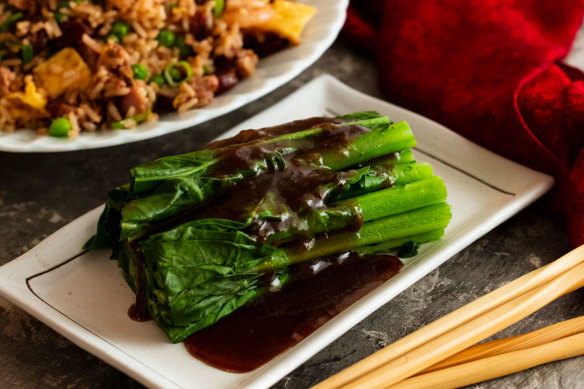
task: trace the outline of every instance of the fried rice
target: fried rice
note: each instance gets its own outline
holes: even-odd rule
[[[259,57],[270,54],[291,44],[299,44],[301,31],[316,10],[311,7],[288,0],[77,0],[70,1],[43,0],[9,0],[0,2],[0,130],[11,131],[20,128],[31,128],[42,134],[73,137],[84,131],[132,128],[141,122],[156,120],[159,114],[174,111],[181,113],[210,103],[215,96],[231,88],[242,79],[252,76]],[[53,123],[60,118],[66,118],[70,126],[64,131],[53,133]]]

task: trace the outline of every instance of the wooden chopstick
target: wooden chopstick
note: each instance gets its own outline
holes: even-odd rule
[[[392,389],[421,389],[426,388],[439,389],[456,388],[492,379],[513,373],[542,364],[573,357],[584,354],[584,332],[573,335],[532,347],[484,358],[419,375],[409,378],[388,387]]]
[[[427,326],[413,333],[315,386],[315,388],[364,387],[369,388],[386,387],[402,380],[470,346],[528,315],[554,299],[581,286],[584,282],[584,245],[546,266],[525,275],[459,309]]]
[[[357,379],[344,385],[345,388],[384,388],[400,381],[484,339],[516,322],[534,312],[555,299],[576,287],[584,286],[584,263],[569,270],[553,280],[506,303],[462,325],[457,327],[393,360],[378,368],[365,372]]]
[[[568,320],[528,333],[512,337],[496,340],[489,342],[476,345],[466,349],[426,369],[419,373],[420,375],[481,359],[538,346],[560,339],[580,333],[584,333],[584,316]]]

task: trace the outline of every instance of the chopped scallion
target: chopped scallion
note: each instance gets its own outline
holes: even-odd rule
[[[189,81],[192,76],[192,69],[189,63],[185,61],[178,61],[180,62],[171,63],[164,71],[164,76],[168,84],[172,86],[176,86],[185,81]]]
[[[25,65],[32,61],[34,58],[34,53],[33,46],[29,44],[21,46],[21,51],[22,61],[23,65]]]
[[[119,121],[112,123],[112,129],[116,130],[127,129],[126,125],[131,121],[135,122],[136,123],[140,123],[146,120],[152,113],[149,109],[143,113],[139,114],[138,114],[130,118]]]
[[[6,19],[0,26],[0,33],[3,33],[8,31],[23,17],[23,13],[22,12],[18,12],[18,13],[13,14]]]

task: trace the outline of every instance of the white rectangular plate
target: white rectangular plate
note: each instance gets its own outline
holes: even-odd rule
[[[419,142],[414,151],[417,160],[430,162],[438,175],[443,178],[448,189],[448,201],[452,206],[453,218],[443,240],[424,245],[417,257],[408,261],[402,272],[341,313],[297,345],[257,370],[246,374],[227,373],[208,366],[190,356],[182,344],[171,344],[153,322],[139,323],[128,319],[127,310],[135,298],[124,282],[115,261],[108,260],[109,251],[81,252],[81,246],[95,231],[101,207],[82,216],[61,229],[24,255],[0,268],[0,294],[56,330],[74,342],[147,386],[163,388],[224,388],[239,387],[264,388],[274,383],[388,301],[475,240],[507,219],[545,193],[553,184],[553,178],[512,162],[482,148],[441,126],[416,114],[351,89],[330,76],[324,75],[306,85],[276,105],[241,124],[223,136],[230,136],[242,129],[264,127],[290,120],[321,115],[334,115],[364,110],[376,110],[387,115],[394,121],[408,120]]]

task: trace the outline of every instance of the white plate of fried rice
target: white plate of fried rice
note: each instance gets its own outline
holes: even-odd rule
[[[12,152],[58,152],[107,147],[151,138],[188,128],[234,110],[266,94],[287,82],[316,61],[333,42],[343,25],[348,0],[76,0],[70,2],[53,0],[9,0],[0,4],[0,150]]]

